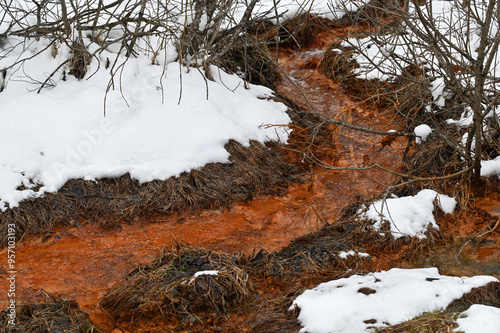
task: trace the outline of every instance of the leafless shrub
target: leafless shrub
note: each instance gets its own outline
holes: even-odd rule
[[[4,62],[0,68],[4,76],[1,84],[2,90],[6,87],[12,73],[17,71],[26,62],[35,58],[50,48],[57,53],[59,48],[69,51],[69,56],[48,74],[44,83],[31,79],[41,88],[52,85],[56,73],[66,72],[80,79],[88,76],[87,65],[94,61],[101,63],[101,54],[112,54],[115,58],[106,60],[105,68],[109,70],[110,78],[108,89],[115,89],[118,83],[120,73],[130,57],[135,57],[142,53],[150,55],[152,63],[166,66],[164,55],[169,45],[175,45],[178,55],[178,61],[185,66],[199,67],[203,69],[207,79],[213,79],[209,65],[219,65],[238,50],[244,49],[245,54],[263,53],[260,42],[248,34],[247,30],[258,22],[273,17],[269,12],[254,13],[257,0],[253,0],[245,4],[232,0],[194,0],[184,1],[170,0],[166,2],[155,0],[134,0],[107,2],[100,0],[74,1],[33,0],[23,3],[1,2],[0,7],[3,13],[0,17],[0,40],[3,46],[0,50],[0,60],[15,54],[19,56],[10,62]],[[255,76],[261,70],[253,68],[249,66],[239,66],[243,77]],[[49,45],[42,48],[32,46],[33,41],[38,41],[43,45]],[[235,66],[228,66],[225,68],[236,71]],[[260,61],[260,66],[271,62]],[[25,52],[28,48],[33,52]]]
[[[409,118],[411,128],[416,125],[414,116],[418,114],[441,122],[471,115],[471,124],[461,124],[467,132],[461,141],[454,141],[443,132],[439,133],[467,162],[473,171],[475,182],[479,181],[481,174],[481,159],[498,157],[499,115],[500,104],[499,73],[496,69],[499,65],[498,49],[500,44],[500,7],[497,1],[491,0],[454,1],[442,2],[407,0],[398,2],[393,0],[382,2],[371,1],[364,7],[363,22],[369,21],[372,28],[369,37],[364,33],[351,38],[356,28],[350,27],[343,44],[344,50],[337,47],[339,54],[345,53],[343,59],[336,54],[329,60],[325,60],[324,69],[336,78],[345,70],[354,49],[358,66],[349,66],[348,77],[343,83],[349,88],[361,89],[360,80],[364,80],[366,87],[384,82],[381,90],[365,89],[361,95],[372,101],[382,98],[386,103],[403,116]],[[361,10],[356,13],[348,13],[350,23],[358,23]],[[433,123],[437,129],[442,128],[442,124]]]

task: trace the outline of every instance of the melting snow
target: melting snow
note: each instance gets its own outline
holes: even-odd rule
[[[475,333],[496,333],[500,332],[500,308],[478,304],[474,304],[466,311],[460,314],[460,318],[456,320],[459,327],[454,330],[454,332]]]
[[[436,223],[433,215],[434,207],[434,201],[436,200],[438,205],[445,214],[453,213],[456,203],[456,199],[440,194],[432,190],[426,189],[419,192],[417,195],[398,198],[391,198],[377,201],[370,205],[367,211],[363,213],[360,217],[374,221],[373,226],[375,230],[380,230],[385,221],[390,221],[391,232],[394,238],[406,236],[416,236],[420,238],[426,238],[425,233],[429,224],[436,229],[440,229]]]
[[[307,290],[295,299],[290,310],[296,306],[301,310],[298,319],[303,327],[300,332],[317,333],[328,333],[332,332],[353,333],[366,332],[373,328],[378,328],[394,325],[425,313],[444,309],[454,300],[476,288],[498,280],[489,276],[461,277],[463,278],[440,275],[437,268],[407,269],[399,269],[395,268],[388,271],[363,275],[357,275],[324,283],[311,290]]]
[[[432,129],[427,125],[423,124],[416,127],[415,126],[414,132],[416,136],[416,143],[419,144],[426,141],[428,136],[432,131]]]

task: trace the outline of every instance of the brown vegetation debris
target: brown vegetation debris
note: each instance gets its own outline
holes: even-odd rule
[[[148,318],[161,317],[165,318],[169,315],[190,315],[196,317],[196,314],[216,313],[218,315],[225,315],[229,307],[246,302],[253,291],[253,286],[246,271],[237,264],[242,258],[241,256],[219,253],[201,249],[179,246],[176,251],[164,251],[153,263],[140,266],[127,275],[121,284],[112,289],[101,299],[100,306],[104,309],[116,320],[134,320]]]
[[[472,291],[466,294],[459,299],[455,300],[447,307],[446,312],[462,312],[467,310],[471,305],[476,304],[480,304],[500,308],[500,282],[491,282],[485,286],[472,289]]]
[[[219,57],[210,58],[210,63],[224,69],[230,73],[236,73],[242,78],[251,83],[265,86],[276,90],[275,82],[280,79],[281,75],[277,65],[268,48],[254,36],[246,34],[236,38],[228,49],[226,53]]]
[[[7,310],[0,311],[0,332],[5,333],[40,333],[61,332],[84,333],[97,333],[101,332],[90,320],[88,314],[81,310],[75,301],[50,297],[47,301],[38,304],[30,303],[22,303],[16,306],[17,324],[14,326],[8,326]]]
[[[431,313],[427,313],[421,316],[415,318],[409,321],[385,328],[375,330],[375,332],[382,333],[450,333],[458,326],[455,322],[456,315],[447,313],[437,312],[433,312]]]
[[[316,38],[317,34],[328,31],[338,25],[333,21],[322,18],[307,12],[306,12],[287,20],[281,24],[277,25],[269,23],[259,25],[255,29],[259,39],[266,41],[270,47],[278,43],[280,47],[289,49],[306,48],[312,45]]]
[[[336,42],[328,48],[318,68],[319,71],[329,78],[335,81],[342,81],[354,76],[353,72],[355,68],[359,67],[354,58],[357,54],[354,48],[350,47],[345,47],[341,45],[341,42]]]

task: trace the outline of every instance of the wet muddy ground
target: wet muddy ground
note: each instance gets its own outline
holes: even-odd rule
[[[114,323],[98,306],[99,299],[139,263],[151,262],[163,247],[169,248],[179,243],[230,253],[239,252],[251,253],[262,248],[269,252],[280,250],[295,239],[332,223],[338,218],[341,208],[363,197],[377,196],[385,187],[381,185],[391,183],[391,175],[378,171],[357,172],[343,171],[330,171],[317,168],[285,190],[282,195],[257,195],[251,201],[236,204],[229,208],[165,216],[157,216],[104,229],[102,221],[74,221],[72,227],[61,227],[48,234],[33,237],[19,244],[16,254],[18,275],[18,301],[43,300],[47,294],[75,300],[104,331],[119,331]],[[319,73],[316,68],[322,58],[327,43],[300,51],[282,50],[279,63],[285,74],[278,88],[278,93],[293,100],[299,106],[307,110],[320,112],[338,120],[348,121],[353,125],[387,131],[397,128],[398,124],[380,110],[357,104],[344,94],[338,85]],[[457,275],[488,274],[500,277],[500,227],[488,233],[500,214],[500,199],[497,189],[476,200],[476,207],[473,212],[462,212],[444,218],[443,232],[448,234],[450,245],[439,249],[418,264],[439,267],[444,273]],[[381,144],[382,137],[342,128],[332,128],[331,133],[336,143],[335,158],[324,162],[337,166],[363,166],[375,162],[395,169],[400,162],[406,145],[406,139],[395,140],[390,147]],[[378,254],[367,267],[386,269],[399,260],[397,254]],[[268,280],[263,280],[259,294],[277,295],[287,288]],[[240,314],[225,326],[220,326],[220,330],[233,331],[246,331],[245,317]],[[151,323],[141,331],[161,331],[177,325]],[[6,280],[2,278],[0,288],[6,290]],[[0,306],[6,306],[3,298]],[[472,235],[481,236],[471,240]],[[5,257],[5,248],[0,255]]]

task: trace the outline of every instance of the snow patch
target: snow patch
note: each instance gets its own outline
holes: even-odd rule
[[[414,132],[416,136],[416,143],[419,144],[426,141],[428,136],[429,136],[432,131],[432,130],[428,125],[422,124],[420,125],[415,127]]]
[[[265,127],[266,124],[285,125],[290,122],[285,105],[268,99],[274,94],[271,90],[262,86],[250,85],[248,90],[240,78],[212,66],[215,82],[206,80],[198,70],[185,68],[175,62],[162,66],[153,65],[147,56],[143,55],[135,59],[129,59],[120,76],[121,89],[111,90],[107,93],[104,116],[104,98],[110,75],[94,61],[89,67],[93,77],[79,81],[70,76],[53,87],[44,89],[38,95],[27,78],[22,77],[10,80],[7,88],[0,95],[0,140],[3,144],[0,156],[0,209],[4,211],[17,206],[22,200],[38,197],[48,192],[57,192],[69,179],[83,179],[92,180],[107,177],[118,177],[127,174],[143,183],[157,179],[164,180],[210,163],[228,163],[229,154],[223,147],[232,139],[247,147],[251,139],[261,142],[273,140],[286,141],[289,133],[285,126]],[[51,56],[39,56],[25,64],[33,69],[28,71],[34,78],[43,77],[45,69],[57,66]],[[34,185],[39,185],[35,192]]]
[[[356,252],[352,250],[350,251],[343,251],[339,252],[338,256],[343,259],[347,259],[348,256],[355,256],[363,257],[367,257],[371,256],[367,253],[361,252]]]
[[[494,176],[498,176],[500,179],[500,156],[492,160],[484,161],[481,162],[481,176],[488,177]]]
[[[474,304],[466,311],[460,314],[460,317],[456,321],[459,327],[454,330],[454,332],[474,333],[498,333],[500,330],[500,308],[478,304]]]
[[[219,271],[217,270],[207,270],[203,271],[199,271],[194,274],[194,278],[205,275],[208,275],[213,276],[218,275]]]
[[[295,299],[289,311],[296,306],[301,310],[298,319],[303,327],[300,332],[317,333],[324,333],[337,332],[350,333],[369,332],[371,328],[380,328],[406,321],[427,312],[445,309],[453,300],[461,297],[475,288],[498,280],[492,276],[459,277],[439,275],[437,268],[407,269],[395,269],[366,275],[357,275],[324,283],[311,290],[307,290]]]
[[[391,232],[394,238],[399,238],[405,236],[416,236],[420,238],[426,238],[425,233],[429,224],[436,229],[440,229],[435,221],[433,214],[435,199],[438,205],[445,214],[453,213],[456,203],[455,199],[428,189],[423,189],[417,195],[398,198],[391,198],[375,202],[370,205],[367,211],[360,215],[360,217],[366,219],[374,221],[373,228],[379,231],[385,221],[390,222]]]

